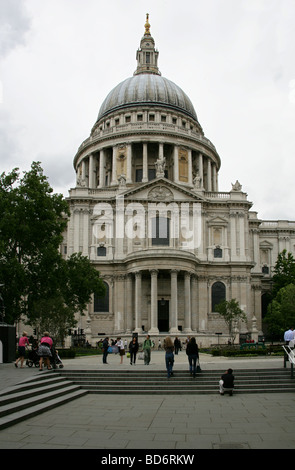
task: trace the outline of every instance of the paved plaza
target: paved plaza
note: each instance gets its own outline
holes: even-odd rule
[[[232,397],[219,395],[217,385],[216,394],[200,395],[106,395],[90,394],[0,431],[0,449],[87,449],[124,450],[125,454],[128,450],[144,449],[144,453],[156,449],[163,449],[176,454],[178,450],[195,451],[202,449],[295,449],[295,397],[293,393],[237,394]],[[235,369],[283,367],[283,358],[249,359],[227,359],[201,355],[200,363],[203,369],[225,370],[229,367]],[[111,354],[108,358],[109,364],[103,365],[101,356],[63,360],[66,369],[100,369],[107,368],[116,371],[132,367],[125,356],[123,365],[119,365],[120,357]],[[39,374],[38,369],[16,369],[13,364],[0,364],[1,383],[0,389],[3,390]],[[143,361],[138,361],[135,367],[139,369],[162,370],[165,376],[164,351],[152,352],[152,360],[150,366],[144,366]],[[187,358],[184,351],[175,357],[175,372],[188,368]]]

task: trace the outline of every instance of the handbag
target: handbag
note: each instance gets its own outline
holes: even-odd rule
[[[107,351],[109,354],[114,352],[113,351],[113,350],[111,346],[109,346],[107,350]]]
[[[197,363],[196,372],[199,373],[202,371],[200,366],[199,359],[198,359]]]

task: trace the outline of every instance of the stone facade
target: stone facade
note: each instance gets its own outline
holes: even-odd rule
[[[195,335],[200,346],[206,346],[217,342],[216,332],[222,333],[219,342],[228,342],[227,327],[213,308],[219,300],[235,298],[247,315],[247,323],[238,324],[239,333],[247,333],[255,339],[263,334],[261,300],[263,293],[269,289],[272,268],[279,252],[285,248],[295,254],[295,221],[260,221],[237,180],[229,192],[219,192],[218,177],[221,161],[214,145],[206,138],[190,100],[179,87],[161,76],[157,64],[158,58],[148,21],[137,55],[138,66],[134,75],[112,90],[102,105],[96,122],[89,137],[81,145],[74,159],[77,182],[76,187],[70,190],[68,199],[71,214],[62,249],[66,257],[77,251],[88,256],[101,274],[107,288],[105,300],[94,297],[79,325],[85,330],[88,341],[94,345],[103,332],[113,338],[117,335],[131,337],[132,331],[142,335],[147,331],[155,338],[162,335]]]

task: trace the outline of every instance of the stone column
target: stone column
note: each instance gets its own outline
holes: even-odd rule
[[[240,260],[245,260],[245,226],[244,228],[245,217],[243,212],[239,212],[238,216],[239,218],[239,236],[240,256]]]
[[[111,185],[116,185],[117,183],[117,173],[116,162],[117,148],[114,146],[112,150],[112,178]]]
[[[202,275],[198,277],[198,303],[199,325],[198,330],[201,332],[205,332],[207,329],[207,314],[209,309],[208,306],[208,283],[207,276],[203,275]]]
[[[173,154],[174,162],[174,182],[178,183],[179,181],[179,170],[178,153],[178,146],[174,146],[174,156]]]
[[[212,173],[213,187],[212,189],[215,193],[217,190],[217,180],[216,171],[216,167],[215,163],[213,163],[212,168]]]
[[[120,274],[115,276],[114,293],[114,322],[115,326],[114,333],[117,334],[123,333],[126,328],[124,324],[125,316],[124,308],[125,302],[124,303],[125,291],[125,276]]]
[[[90,154],[89,159],[89,183],[88,185],[90,189],[93,189],[95,187],[94,184],[94,158],[93,154]]]
[[[135,329],[134,331],[138,333],[142,333],[142,323],[141,310],[142,290],[142,275],[141,271],[135,273]]]
[[[80,209],[79,210],[78,208],[74,210],[74,238],[73,242],[74,248],[74,253],[76,253],[80,252]]]
[[[143,143],[143,173],[142,182],[147,182],[148,180],[148,154],[147,143]]]
[[[171,270],[171,323],[170,334],[179,334],[178,325],[178,305],[177,284],[177,280],[178,270]]]
[[[133,308],[132,301],[133,296],[132,294],[133,278],[131,273],[128,273],[126,277],[126,333],[131,333],[133,329],[133,311],[132,306]]]
[[[86,180],[86,163],[84,158],[82,161],[82,181],[85,182]]]
[[[253,269],[253,272],[261,273],[260,260],[259,240],[259,229],[257,228],[255,228],[251,230],[253,239],[253,245],[254,259],[255,265]]]
[[[185,272],[184,277],[184,332],[186,333],[190,333],[192,332],[191,325],[191,285],[190,287],[191,276],[189,272]]]
[[[192,287],[191,290],[191,327],[193,331],[198,331],[199,327],[198,308],[198,281],[196,275],[192,275],[191,278]]]
[[[199,162],[198,166],[199,176],[201,179],[201,188],[205,187],[204,186],[204,179],[203,162],[203,156],[200,152],[199,154]]]
[[[211,161],[208,157],[207,168],[207,190],[208,192],[212,191],[212,184],[211,167]]]
[[[192,151],[190,148],[188,151],[188,182],[191,186],[192,184]]]
[[[82,244],[83,248],[83,253],[82,251],[83,256],[88,256],[89,254],[89,211],[88,209],[84,209],[83,212],[83,240]]]
[[[132,144],[128,144],[127,147],[127,168],[126,183],[131,183],[132,181]]]
[[[163,143],[159,143],[159,159],[162,160],[164,159],[164,145]]]
[[[150,327],[149,334],[157,334],[159,333],[158,326],[158,299],[157,284],[158,270],[150,270],[151,278],[151,312]]]
[[[230,213],[230,234],[231,240],[230,244],[231,252],[231,261],[236,261],[237,259],[237,251],[236,232],[236,213]]]
[[[100,150],[99,170],[99,186],[100,188],[105,186],[105,152],[103,148],[102,150]]]

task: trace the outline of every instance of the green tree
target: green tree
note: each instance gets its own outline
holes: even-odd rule
[[[274,298],[271,303],[268,305],[266,317],[265,315],[264,320],[267,326],[267,334],[270,335],[273,339],[282,337],[284,332],[284,319],[281,310],[281,306],[279,302]]]
[[[236,335],[235,330],[235,324],[240,320],[247,322],[247,317],[244,311],[240,309],[238,301],[236,299],[232,299],[229,301],[224,300],[215,306],[216,313],[217,311],[223,318],[228,327],[229,333],[231,341],[233,345],[235,340]]]
[[[293,256],[289,251],[287,254],[287,250],[283,250],[278,256],[273,272],[274,272],[273,279],[272,277],[273,283],[273,287],[272,289],[274,298],[278,292],[281,288],[285,287],[290,284],[295,284],[295,261]]]
[[[2,291],[5,304],[5,322],[14,323],[23,315],[27,314],[28,305],[27,300],[33,292],[41,292],[40,269],[47,259],[47,272],[50,272],[50,262],[52,253],[56,258],[62,238],[62,234],[66,226],[69,213],[68,205],[62,195],[54,194],[45,176],[39,162],[33,162],[30,171],[24,173],[22,179],[17,168],[7,175],[3,172],[0,178],[0,283],[4,284]]]
[[[75,317],[76,312],[82,315],[94,292],[101,297],[104,295],[105,291],[104,285],[99,275],[99,271],[96,270],[87,257],[81,255],[81,253],[75,253],[69,259],[65,260],[61,257],[55,266],[54,273],[52,273],[52,280],[41,294],[31,298],[30,305],[27,316],[29,324],[33,325],[38,331],[47,330],[54,336],[56,340],[63,341],[68,329],[74,327],[78,321]]]
[[[98,272],[91,264],[88,258],[78,253],[66,260],[62,258],[59,248],[63,238],[63,233],[66,227],[69,214],[68,204],[61,195],[54,194],[47,180],[39,163],[33,162],[30,170],[21,179],[17,168],[7,175],[3,173],[0,177],[0,208],[2,216],[0,220],[0,284],[5,284],[2,288],[2,294],[5,305],[5,321],[12,324],[23,316],[27,317],[27,323],[34,327],[47,329],[51,334],[63,337],[67,328],[75,325],[75,312],[83,313],[94,292],[100,296],[104,295],[104,287]]]

